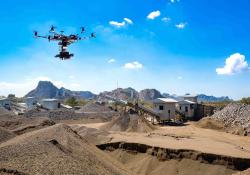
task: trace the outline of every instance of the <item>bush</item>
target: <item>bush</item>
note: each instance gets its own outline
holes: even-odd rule
[[[250,102],[250,97],[246,97],[248,98],[243,98],[239,101],[244,104],[248,104],[249,106]]]
[[[68,98],[65,102],[66,104],[72,107],[74,107],[78,105],[79,104],[76,98],[74,97],[70,97],[72,98]]]

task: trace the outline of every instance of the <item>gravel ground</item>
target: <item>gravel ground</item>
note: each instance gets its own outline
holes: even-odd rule
[[[11,170],[28,174],[46,175],[47,174],[61,175],[65,174],[90,175],[128,175],[134,173],[131,173],[119,163],[112,159],[90,144],[84,139],[73,131],[68,125],[58,124],[53,126],[21,135],[0,144],[0,169]]]
[[[231,103],[221,110],[217,112],[213,115],[210,117],[202,119],[203,122],[207,120],[214,120],[219,122],[223,124],[224,125],[223,128],[228,132],[235,134],[249,136],[250,134],[250,105],[246,105],[235,103]]]

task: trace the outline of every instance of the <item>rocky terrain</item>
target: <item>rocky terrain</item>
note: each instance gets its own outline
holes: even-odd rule
[[[58,124],[44,129],[27,133],[16,137],[0,144],[0,173],[15,172],[21,174],[53,174],[57,175],[62,174],[105,175],[125,175],[134,174],[127,170],[120,164],[103,153],[95,147],[90,144],[68,126],[62,124]]]
[[[71,97],[87,99],[91,99],[95,97],[95,94],[92,93],[88,91],[73,91],[63,88],[63,87],[59,89],[52,83],[48,81],[40,81],[35,89],[29,92],[25,97],[35,97],[39,99],[42,98],[54,98],[65,99]]]
[[[212,128],[217,126],[214,125],[220,125],[220,129],[226,130],[228,132],[241,135],[246,135],[244,136],[250,135],[250,105],[247,105],[235,103],[230,103],[232,104],[227,105],[224,109],[220,110],[210,117],[203,119],[199,122],[204,124],[207,123],[207,126],[203,125],[203,127]]]
[[[139,92],[139,99],[142,100],[147,101],[151,101],[158,98],[163,98],[163,96],[158,90],[154,89],[145,89]]]

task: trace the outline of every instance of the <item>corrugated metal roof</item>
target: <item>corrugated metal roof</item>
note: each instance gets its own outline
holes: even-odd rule
[[[56,99],[43,99],[40,101],[45,102],[56,102],[60,100]]]
[[[176,103],[178,102],[174,99],[170,98],[158,98],[154,100],[153,103]]]
[[[180,104],[197,104],[195,102],[188,100],[183,100],[181,101],[177,102]]]
[[[197,97],[199,95],[195,94],[186,94],[182,97]]]

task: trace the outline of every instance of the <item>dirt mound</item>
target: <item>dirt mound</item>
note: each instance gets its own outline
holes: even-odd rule
[[[0,127],[2,127],[13,132],[18,135],[21,134],[35,130],[40,129],[45,127],[54,125],[55,123],[54,121],[48,118],[44,117],[32,118],[28,118],[21,116],[13,116],[11,117],[7,116],[3,116],[1,117],[0,118]]]
[[[228,132],[235,134],[242,135],[250,135],[250,105],[246,105],[234,103],[228,104],[225,108],[220,111],[217,112],[213,115],[211,117],[202,119],[200,123],[202,127],[208,128],[212,128],[213,130],[213,127],[217,128],[219,124],[220,126],[218,127],[223,128]],[[207,127],[206,126],[202,126],[202,123],[209,123]]]
[[[6,115],[10,116],[15,115],[13,112],[9,111],[2,107],[0,107],[0,117],[3,116],[8,116]]]
[[[0,127],[0,143],[1,143],[14,137],[15,137],[15,134],[13,132],[9,131],[4,128]]]
[[[89,142],[95,145],[108,142],[109,140],[110,142],[110,138],[106,137],[110,134],[108,132],[101,130],[96,129],[94,128],[90,128],[83,126],[73,125],[75,126],[71,126],[71,128],[75,131],[81,136]]]
[[[14,138],[4,143],[0,144],[0,169],[10,169],[29,174],[73,174],[96,175],[107,175],[132,174],[124,168],[121,164],[111,159],[95,147],[91,145],[84,139],[66,125],[58,124],[53,126],[21,135]]]
[[[111,109],[104,105],[103,105],[96,103],[90,102],[88,103],[82,107],[79,111],[84,112],[91,112],[100,113],[109,112],[113,112]]]
[[[207,117],[208,118],[205,118],[197,122],[196,125],[202,128],[212,129],[217,130],[222,130],[220,131],[224,130],[224,124],[220,121],[215,120],[211,118]]]
[[[156,128],[154,126],[150,124],[147,120],[142,117],[139,116],[135,114],[122,113],[119,117],[114,119],[110,122],[102,127],[101,128],[101,129],[109,131],[121,131],[132,132],[136,132],[147,133],[152,131]]]

